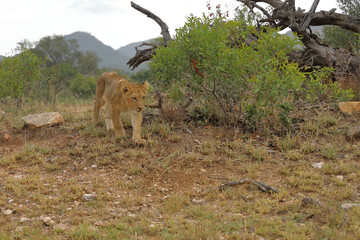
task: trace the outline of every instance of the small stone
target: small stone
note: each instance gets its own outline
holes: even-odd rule
[[[338,179],[341,180],[345,179],[344,178],[344,176],[340,175],[339,175],[335,177]]]
[[[98,165],[95,164],[91,165],[91,168],[97,168],[97,166]]]
[[[134,218],[136,217],[136,215],[131,213],[128,213],[127,216]]]
[[[314,163],[313,162],[312,167],[321,169],[325,163],[323,162],[317,162],[319,163]]]
[[[194,142],[198,144],[201,144],[199,140],[195,139],[194,138]]]
[[[186,132],[190,134],[194,134],[193,133],[190,129],[186,129]]]
[[[360,203],[344,203],[346,204],[342,204],[341,207],[343,209],[350,209],[354,207],[360,207]]]
[[[85,201],[89,201],[93,200],[94,196],[93,194],[85,194],[82,196],[82,200]]]
[[[199,204],[205,203],[205,199],[192,199],[193,204],[194,203]]]
[[[29,218],[25,217],[21,217],[19,220],[19,222],[25,222],[31,220]]]
[[[7,209],[2,211],[4,212],[3,213],[6,215],[11,215],[13,212],[13,210]]]
[[[150,224],[149,226],[150,228],[154,228],[156,226],[154,224]]]
[[[40,220],[46,225],[48,226],[53,225],[56,223],[50,218],[52,217],[44,216],[40,216]]]

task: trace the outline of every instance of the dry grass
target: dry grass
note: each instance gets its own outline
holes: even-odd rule
[[[304,119],[296,134],[280,137],[237,132],[226,127],[206,126],[196,126],[182,122],[173,123],[161,118],[150,118],[143,123],[143,134],[149,144],[140,148],[127,139],[115,139],[113,133],[107,133],[104,126],[92,127],[91,122],[91,107],[85,104],[56,107],[65,117],[66,123],[61,126],[35,130],[19,129],[21,112],[9,113],[0,122],[0,138],[9,133],[10,139],[0,141],[0,239],[261,239],[357,239],[360,234],[360,207],[342,210],[341,203],[360,203],[360,167],[358,163],[360,143],[346,143],[344,135],[347,126],[359,123],[359,116],[345,117],[337,112],[324,112],[317,110],[297,113]],[[246,184],[227,188],[219,192],[218,187],[224,183],[245,178],[260,181],[278,189],[279,193],[265,193],[255,186]],[[305,204],[301,201],[305,198],[313,198],[319,202]],[[91,201],[82,200],[83,194],[94,194]],[[320,169],[311,166],[318,162],[324,162],[324,166]],[[125,122],[125,128],[129,137],[131,133],[130,124]]]

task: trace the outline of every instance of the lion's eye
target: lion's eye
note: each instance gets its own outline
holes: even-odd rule
[[[136,97],[132,97],[133,100],[136,101],[137,101]]]

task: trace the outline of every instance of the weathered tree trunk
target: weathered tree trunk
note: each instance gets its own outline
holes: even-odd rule
[[[140,51],[138,47],[135,48],[136,52],[135,56],[130,59],[127,64],[132,68],[132,70],[139,66],[140,64],[149,60],[152,59],[153,55],[155,54],[155,50],[157,47],[156,45],[148,43],[144,43],[139,46],[140,47],[147,45],[151,45],[153,47],[151,48],[141,50]],[[157,16],[148,10],[143,8],[135,3],[131,1],[131,6],[135,9],[144,14],[148,17],[152,19],[157,23],[158,23],[161,28],[161,33],[163,36],[163,46],[167,46],[171,39],[167,24],[164,22]]]
[[[326,44],[317,36],[311,33],[311,26],[334,25],[349,30],[360,33],[360,19],[355,17],[339,13],[335,13],[336,8],[329,11],[314,12],[320,0],[314,0],[313,4],[309,12],[306,12],[302,9],[295,9],[295,0],[235,0],[242,3],[243,3],[251,10],[256,8],[263,12],[266,17],[260,21],[265,22],[274,27],[280,27],[280,29],[284,29],[288,27],[301,38],[302,43],[305,45],[305,49],[292,53],[300,65],[313,66],[329,66],[337,69],[340,67],[344,72],[345,68],[347,72],[358,74],[359,72],[360,60],[359,56],[352,55],[350,52],[343,49],[336,49]],[[271,10],[271,12],[258,5],[258,3],[266,3]],[[310,32],[306,31],[310,28]]]
[[[326,44],[317,36],[311,33],[311,26],[334,25],[349,30],[360,33],[360,19],[355,17],[339,13],[335,13],[336,8],[329,11],[322,11],[316,12],[316,8],[320,0],[314,0],[313,4],[309,12],[305,12],[302,8],[295,9],[295,0],[235,0],[245,4],[250,10],[259,9],[266,17],[260,21],[269,24],[274,27],[278,27],[281,29],[290,28],[293,32],[302,37],[300,41],[305,45],[305,49],[297,51],[292,54],[293,59],[297,61],[302,66],[329,66],[339,70],[358,75],[359,72],[360,60],[359,56],[353,55],[344,49],[336,49]],[[162,45],[167,46],[171,39],[167,26],[159,17],[147,10],[132,2],[131,6],[155,21],[160,25],[164,41]],[[136,55],[128,61],[128,65],[133,69],[142,63],[151,59],[155,53],[156,45],[149,49],[140,50],[136,47]],[[258,3],[263,3],[268,4],[268,8],[261,7]]]

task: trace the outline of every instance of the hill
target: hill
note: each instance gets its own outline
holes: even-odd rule
[[[83,51],[91,51],[97,54],[101,60],[98,66],[105,68],[117,68],[129,73],[132,72],[136,72],[147,68],[147,65],[143,65],[132,71],[128,68],[127,64],[126,64],[131,57],[134,56],[135,50],[133,46],[138,43],[133,43],[119,49],[115,50],[111,47],[106,45],[99,40],[95,37],[88,33],[84,32],[74,32],[74,33],[64,36],[67,40],[73,39],[77,39],[79,45],[79,49]],[[130,49],[132,46],[133,50]]]
[[[136,52],[135,47],[139,46],[140,45],[145,42],[149,42],[152,40],[148,40],[144,41],[134,42],[127,45],[119,48],[117,51],[118,52],[128,56],[132,57],[134,56]],[[146,49],[146,47],[141,47],[141,49]]]

